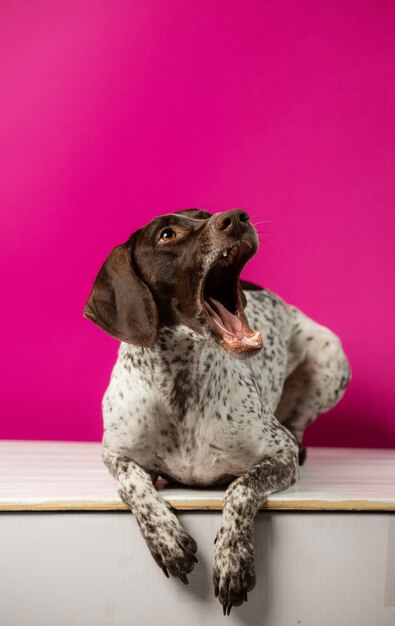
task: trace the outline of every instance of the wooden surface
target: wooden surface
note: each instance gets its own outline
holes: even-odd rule
[[[126,508],[117,495],[115,483],[101,461],[101,445],[97,443],[0,441],[0,510],[7,511],[27,510],[31,511],[76,510],[121,510]],[[395,450],[309,448],[307,463],[300,469],[300,481],[290,489],[271,496],[261,508],[273,510],[281,509],[318,511],[325,510],[395,511]],[[178,510],[217,510],[222,508],[223,489],[197,489],[173,487],[163,483],[158,486],[163,495]]]

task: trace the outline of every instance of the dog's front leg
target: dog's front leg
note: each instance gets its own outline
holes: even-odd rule
[[[287,488],[296,481],[298,469],[298,451],[296,442],[287,443],[285,447],[279,450],[272,456],[268,456],[234,481],[228,488],[225,494],[222,523],[215,540],[214,571],[213,579],[216,595],[223,606],[224,615],[229,614],[232,606],[239,606],[243,601],[247,601],[247,593],[255,587],[254,546],[254,520],[257,510],[267,496],[273,493]]]
[[[141,532],[156,562],[166,575],[178,576],[184,584],[188,584],[186,573],[191,572],[197,559],[194,554],[198,548],[194,539],[184,531],[172,508],[160,495],[153,484],[151,475],[145,470],[130,459],[114,454],[105,447],[103,453],[103,459],[111,474],[116,478],[120,497],[131,510],[136,518]]]

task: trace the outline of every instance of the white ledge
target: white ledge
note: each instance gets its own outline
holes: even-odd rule
[[[101,443],[0,441],[0,511],[111,511],[128,509],[117,495],[115,482],[109,474],[101,459]],[[331,448],[309,448],[307,460],[304,466],[300,468],[300,480],[291,489],[270,496],[260,508],[272,510],[320,511],[324,510],[395,511],[395,450]],[[224,489],[201,489],[174,487],[162,482],[158,486],[163,496],[178,510],[221,510],[223,503]]]

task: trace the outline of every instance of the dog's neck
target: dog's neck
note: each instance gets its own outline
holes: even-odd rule
[[[238,360],[211,340],[198,335],[187,327],[180,326],[175,329],[166,328],[161,331],[156,345],[152,348],[142,348],[125,344],[120,345],[120,366],[130,372],[131,385],[140,387],[139,393],[142,398],[148,391],[147,402],[161,407],[180,422],[188,416],[201,411],[207,401],[210,401],[211,411],[217,414],[222,410],[224,401],[220,391],[225,389],[228,405],[230,401],[229,396],[240,389],[240,367],[234,362]],[[247,363],[247,367],[243,366],[244,385],[250,385],[253,393],[258,392],[252,380],[253,376]]]
[[[154,385],[158,385],[164,390],[166,380],[171,387],[173,380],[180,376],[185,380],[190,379],[191,384],[195,383],[197,377],[200,381],[208,375],[212,369],[218,365],[218,361],[230,357],[208,337],[198,334],[185,325],[180,325],[173,328],[161,328],[156,345],[152,348],[142,348],[122,343],[120,350],[120,356],[131,362],[132,366],[148,376]]]

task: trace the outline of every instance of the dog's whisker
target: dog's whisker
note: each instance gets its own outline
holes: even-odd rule
[[[272,220],[261,220],[257,222],[253,222],[251,219],[250,221],[254,226],[265,223],[273,223]]]

